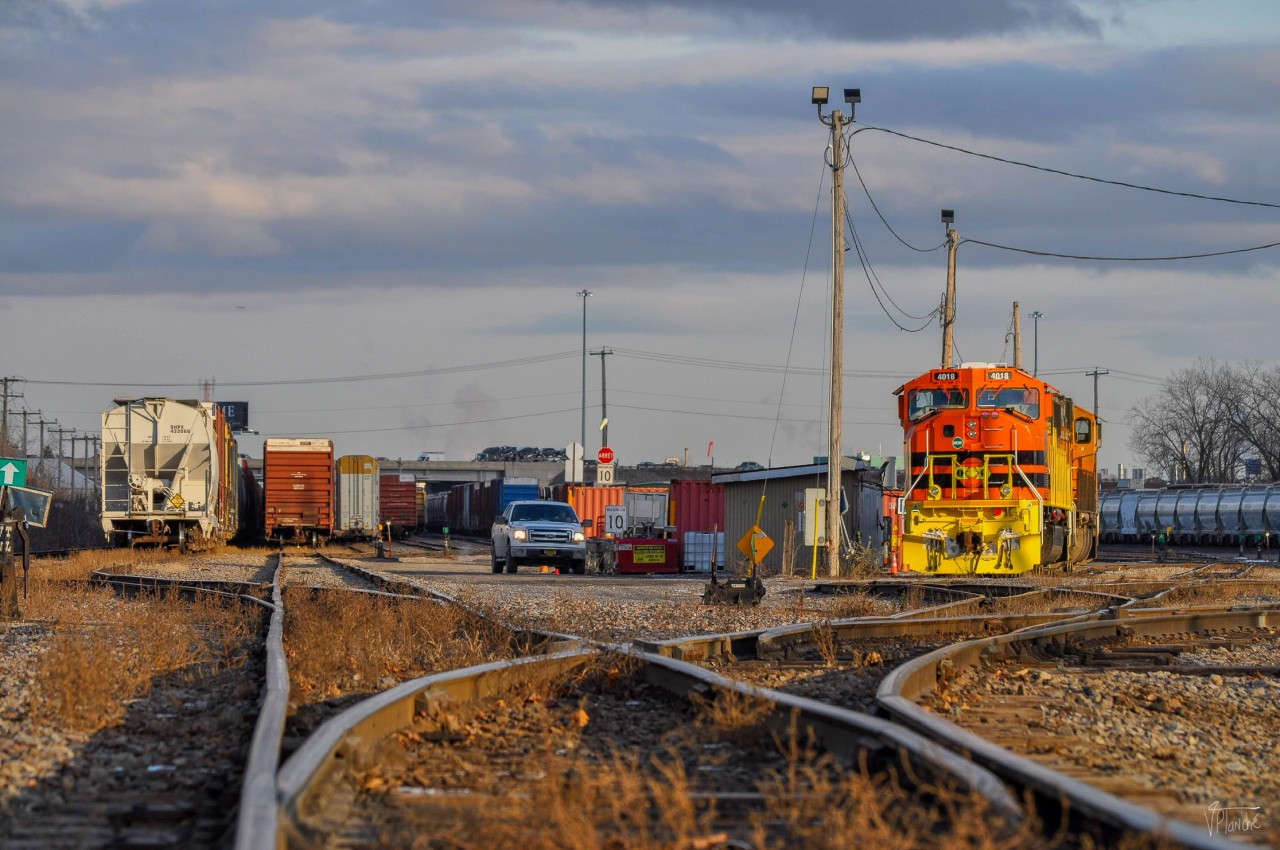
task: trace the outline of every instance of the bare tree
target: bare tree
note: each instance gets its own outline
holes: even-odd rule
[[[1129,443],[1130,449],[1150,464],[1164,469],[1170,479],[1200,483],[1233,481],[1247,445],[1237,420],[1239,414],[1234,395],[1239,379],[1237,370],[1210,360],[1200,360],[1192,367],[1172,373],[1157,396],[1141,400],[1130,412],[1134,423]]]
[[[1280,367],[1264,368],[1261,363],[1251,361],[1243,364],[1236,372],[1236,380],[1229,391],[1228,402],[1234,408],[1233,423],[1241,437],[1259,458],[1269,478],[1274,481],[1280,481]]]

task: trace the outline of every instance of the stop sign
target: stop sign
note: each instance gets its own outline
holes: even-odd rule
[[[615,456],[614,450],[608,447],[603,447],[598,451],[597,458],[599,463],[604,464],[610,464],[614,462]]]

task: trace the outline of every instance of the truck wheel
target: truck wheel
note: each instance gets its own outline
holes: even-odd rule
[[[580,561],[576,560],[572,564],[572,572],[577,575],[586,575],[586,563],[584,559]]]
[[[505,567],[506,574],[515,574],[518,569],[518,564],[517,560],[509,555],[506,560]]]
[[[495,552],[491,552],[491,564],[492,572],[496,574],[502,572],[503,568],[502,563],[497,558]]]

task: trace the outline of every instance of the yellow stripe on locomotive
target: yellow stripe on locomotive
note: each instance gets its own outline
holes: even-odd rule
[[[1084,563],[1097,551],[1096,460],[1098,437],[1096,418],[1044,382],[1018,369],[998,364],[965,364],[959,368],[932,371],[898,388],[899,412],[904,427],[907,476],[902,522],[902,554],[905,568],[921,573],[1021,573],[1043,565]]]

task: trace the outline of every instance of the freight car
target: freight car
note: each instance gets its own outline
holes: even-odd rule
[[[380,520],[384,527],[389,527],[392,535],[396,537],[403,537],[414,531],[419,524],[418,491],[414,475],[409,473],[384,472],[379,475],[379,506]]]
[[[1280,537],[1280,484],[1246,486],[1214,485],[1138,490],[1112,490],[1101,493],[1102,539],[1104,543],[1147,543],[1162,533],[1173,543],[1185,545],[1253,545]]]
[[[264,533],[268,539],[307,541],[314,546],[326,542],[333,530],[335,493],[333,442],[328,439],[273,438],[265,440],[263,449]]]
[[[379,522],[379,475],[377,463],[373,457],[365,455],[349,455],[338,458],[336,466],[336,500],[337,514],[332,537],[345,540],[368,540],[378,536]]]
[[[1098,498],[1096,464],[1100,435],[1096,415],[1078,406],[1052,386],[1018,368],[1003,364],[966,363],[957,368],[934,369],[896,389],[908,470],[902,521],[902,559],[907,570],[929,573],[1021,573],[1037,567],[1086,563],[1095,556],[1098,542]]]
[[[102,414],[101,480],[102,484],[101,523],[108,545],[175,545],[183,550],[208,548],[225,542],[237,532],[239,519],[240,467],[236,444],[221,408],[209,402],[155,398],[116,398],[114,407]]]
[[[424,525],[435,530],[447,527],[453,532],[488,535],[495,519],[514,501],[538,500],[540,487],[537,478],[509,478],[457,484],[447,491],[426,496]]]

